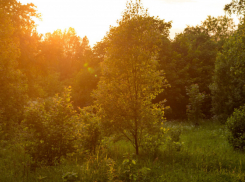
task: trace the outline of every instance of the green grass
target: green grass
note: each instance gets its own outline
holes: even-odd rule
[[[169,145],[164,147],[154,156],[148,154],[142,151],[140,156],[133,155],[134,150],[129,143],[122,141],[116,143],[110,142],[107,148],[101,148],[94,156],[80,155],[75,155],[63,160],[62,164],[50,167],[41,167],[31,172],[30,165],[30,159],[24,152],[24,148],[17,144],[12,144],[7,147],[5,146],[0,149],[0,182],[46,181],[57,182],[63,181],[62,176],[69,176],[68,172],[79,181],[134,181],[134,179],[140,181],[165,182],[187,182],[208,181],[213,182],[218,181],[222,182],[245,181],[245,157],[244,153],[233,150],[226,140],[226,131],[225,126],[220,124],[209,121],[204,121],[198,128],[188,123],[168,122],[166,126],[172,128],[180,128],[182,132],[180,141],[182,144],[180,151],[175,150],[173,146]],[[126,163],[123,159],[129,159]]]
[[[204,123],[199,127],[195,127],[191,125],[186,124],[182,125],[182,133],[181,140],[184,144],[181,151],[179,152],[166,151],[164,155],[162,160],[164,171],[160,181],[177,181],[181,179],[181,181],[244,181],[245,161],[244,154],[240,152],[234,151],[228,144],[226,138],[226,134],[225,127],[216,123],[208,122],[210,123]]]

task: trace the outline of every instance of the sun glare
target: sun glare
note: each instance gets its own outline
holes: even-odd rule
[[[77,34],[81,37],[87,36],[92,46],[103,38],[108,30],[110,25],[115,26],[117,19],[121,19],[121,14],[125,8],[127,0],[103,0],[105,1],[97,0],[73,0],[69,1],[65,0],[20,0],[20,2],[24,4],[29,3],[34,3],[37,7],[38,12],[42,14],[42,21],[37,21],[38,26],[37,28],[38,32],[44,34],[48,32],[52,32],[58,29],[64,30],[70,27],[75,28]],[[166,21],[173,21],[172,28],[170,32],[170,37],[174,38],[175,33],[181,32],[188,25],[195,26],[205,20],[209,14],[216,17],[219,16],[224,15],[223,6],[231,1],[229,0],[151,0],[153,1],[146,0],[142,0],[144,7],[149,9],[150,16],[158,16]]]
[[[78,35],[82,37],[86,35],[90,42],[90,46],[101,40],[109,29],[109,25],[116,25],[116,20],[121,17],[121,12],[125,9],[126,0],[122,0],[112,1],[108,0],[104,1],[98,0],[91,0],[87,1],[83,0],[74,0],[70,1],[64,0],[20,0],[20,2],[24,4],[29,3],[34,3],[37,7],[38,12],[42,14],[42,21],[37,20],[38,27],[37,28],[38,32],[44,34],[47,32],[52,32],[58,29],[62,30],[67,29],[70,27],[74,27]]]

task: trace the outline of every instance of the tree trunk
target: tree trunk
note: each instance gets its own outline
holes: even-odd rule
[[[138,138],[138,125],[137,114],[137,110],[133,111],[135,112],[135,118],[134,116],[135,124],[135,136],[134,134],[135,143],[136,155],[139,155],[139,151]],[[136,101],[137,99],[137,91],[136,93]]]
[[[135,138],[135,143],[136,155],[139,155],[139,151],[138,138],[138,133],[136,129]]]

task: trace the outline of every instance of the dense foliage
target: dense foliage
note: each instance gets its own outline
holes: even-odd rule
[[[199,86],[197,84],[193,84],[188,88],[186,88],[187,95],[189,96],[189,104],[187,106],[187,112],[188,120],[194,122],[195,124],[199,124],[200,120],[201,119],[203,118],[202,107],[203,102],[205,97],[205,94],[199,92]]]
[[[7,0],[5,1],[0,1],[0,33],[1,31],[0,40],[1,44],[0,45],[0,96],[0,127],[5,131],[5,135],[10,132],[10,134],[14,124],[20,123],[23,115],[24,105],[27,100],[26,93],[27,89],[26,78],[22,71],[23,70],[18,69],[18,60],[21,55],[20,49],[21,45],[21,41],[20,37],[33,27],[34,23],[30,17],[37,16],[35,8],[33,4],[22,5],[22,4],[14,0]],[[12,135],[8,135],[9,138]]]
[[[245,117],[245,106],[241,106],[239,109],[235,109],[235,110],[232,115],[228,118],[227,123],[227,127],[229,131],[228,139],[229,143],[233,146],[234,149],[243,150],[245,149],[245,123],[244,125]]]
[[[186,106],[188,103],[188,98],[185,88],[195,84],[199,85],[200,92],[205,92],[206,95],[202,109],[204,114],[209,118],[212,114],[210,113],[211,103],[210,91],[209,86],[212,82],[212,77],[214,73],[214,66],[217,53],[222,50],[222,46],[234,29],[234,22],[229,17],[219,17],[217,18],[209,16],[200,26],[192,27],[188,27],[181,33],[175,36],[174,40],[170,41],[166,39],[162,40],[163,44],[159,53],[160,65],[166,74],[166,78],[171,86],[166,89],[157,99],[157,101],[165,99],[167,100],[166,105],[170,106],[172,112],[167,115],[167,118],[174,119],[186,118]]]
[[[76,121],[75,116],[76,112],[73,108],[70,95],[71,93],[70,88],[66,88],[65,91],[60,98],[57,94],[55,97],[47,99],[44,101],[39,100],[30,103],[30,106],[26,109],[25,116],[24,125],[26,128],[25,130],[28,132],[27,137],[28,142],[27,143],[26,149],[36,163],[47,165],[53,165],[56,163],[60,163],[61,157],[65,157],[67,154],[72,153],[76,150],[74,141],[77,139],[76,132],[78,124],[74,121]]]
[[[212,91],[212,108],[213,112],[218,119],[225,121],[229,115],[231,115],[235,108],[237,108],[245,103],[245,74],[244,69],[245,65],[244,48],[245,43],[244,40],[244,26],[242,23],[239,28],[229,39],[225,44],[222,52],[218,54],[216,59],[215,66],[215,73],[213,79],[213,83],[210,87]]]
[[[235,13],[239,15],[243,15],[244,16],[245,5],[245,1],[243,0],[232,0],[232,2],[226,5],[225,6],[224,10],[230,14],[234,14]]]
[[[102,118],[102,123],[110,133],[123,135],[128,140],[132,143],[136,150],[136,154],[138,154],[144,137],[147,133],[157,134],[157,130],[161,125],[163,118],[163,106],[151,102],[157,95],[163,91],[163,87],[166,86],[163,72],[157,70],[158,62],[156,58],[158,49],[161,42],[161,37],[167,37],[171,23],[166,23],[158,18],[150,17],[146,10],[145,11],[138,0],[135,4],[129,3],[127,8],[123,15],[122,19],[118,23],[118,27],[111,27],[105,39],[107,43],[106,57],[102,63],[102,73],[98,85],[98,89],[92,94],[101,109],[100,113]]]
[[[200,25],[186,27],[182,33],[177,34],[173,40],[168,37],[172,22],[166,22],[158,17],[152,17],[143,7],[140,0],[128,2],[120,20],[117,21],[117,26],[111,26],[105,37],[91,49],[87,36],[79,37],[74,29],[58,30],[44,35],[37,33],[34,18],[40,18],[35,6],[31,4],[24,5],[16,0],[0,0],[0,181],[39,181],[43,180],[54,181],[69,181],[199,181],[204,179],[208,181],[245,181],[244,155],[236,152],[228,145],[228,141],[236,149],[244,150],[245,142],[245,105],[245,21],[243,18],[236,28],[232,19],[226,16],[213,17],[209,16]],[[244,16],[244,0],[233,0],[224,8],[229,14],[236,13]],[[215,118],[223,124],[216,122],[205,123],[207,118]],[[34,170],[45,170],[45,175],[41,172],[29,173]],[[58,174],[58,177],[51,178],[48,174]],[[223,125],[226,120],[228,129]],[[44,167],[35,169],[39,165]],[[179,120],[186,121],[182,124]]]

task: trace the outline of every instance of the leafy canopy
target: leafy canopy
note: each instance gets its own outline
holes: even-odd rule
[[[161,37],[167,37],[171,23],[167,23],[157,17],[153,17],[149,16],[147,10],[144,10],[140,2],[132,3],[132,1],[127,4],[127,8],[123,14],[122,19],[118,21],[118,27],[111,27],[104,40],[107,46],[104,62],[102,62],[102,75],[98,84],[98,89],[92,94],[101,109],[100,112],[102,119],[102,124],[108,129],[108,133],[119,133],[132,143],[136,150],[137,155],[144,133],[154,129],[154,125],[158,125],[163,118],[163,107],[157,107],[160,105],[151,102],[157,95],[163,91],[163,87],[167,85],[163,72],[157,70],[158,63],[157,59],[157,54],[161,41]]]
[[[244,25],[240,25],[238,29],[229,39],[225,44],[223,48],[223,52],[219,53],[217,56],[215,64],[215,70],[213,78],[213,82],[210,88],[212,92],[212,109],[214,114],[219,118],[226,120],[228,116],[232,114],[235,108],[239,107],[245,103],[245,68],[244,70],[245,62],[245,36],[244,38],[245,29]]]
[[[13,123],[14,124],[19,123],[23,114],[24,105],[26,102],[26,94],[27,86],[25,77],[22,72],[18,68],[18,63],[17,59],[21,56],[20,47],[21,40],[19,35],[26,31],[27,29],[31,29],[35,26],[33,21],[32,21],[31,17],[38,17],[38,14],[37,14],[33,4],[23,5],[15,0],[0,0],[0,43],[1,41],[0,48],[0,100],[0,128],[4,130],[10,130]]]

